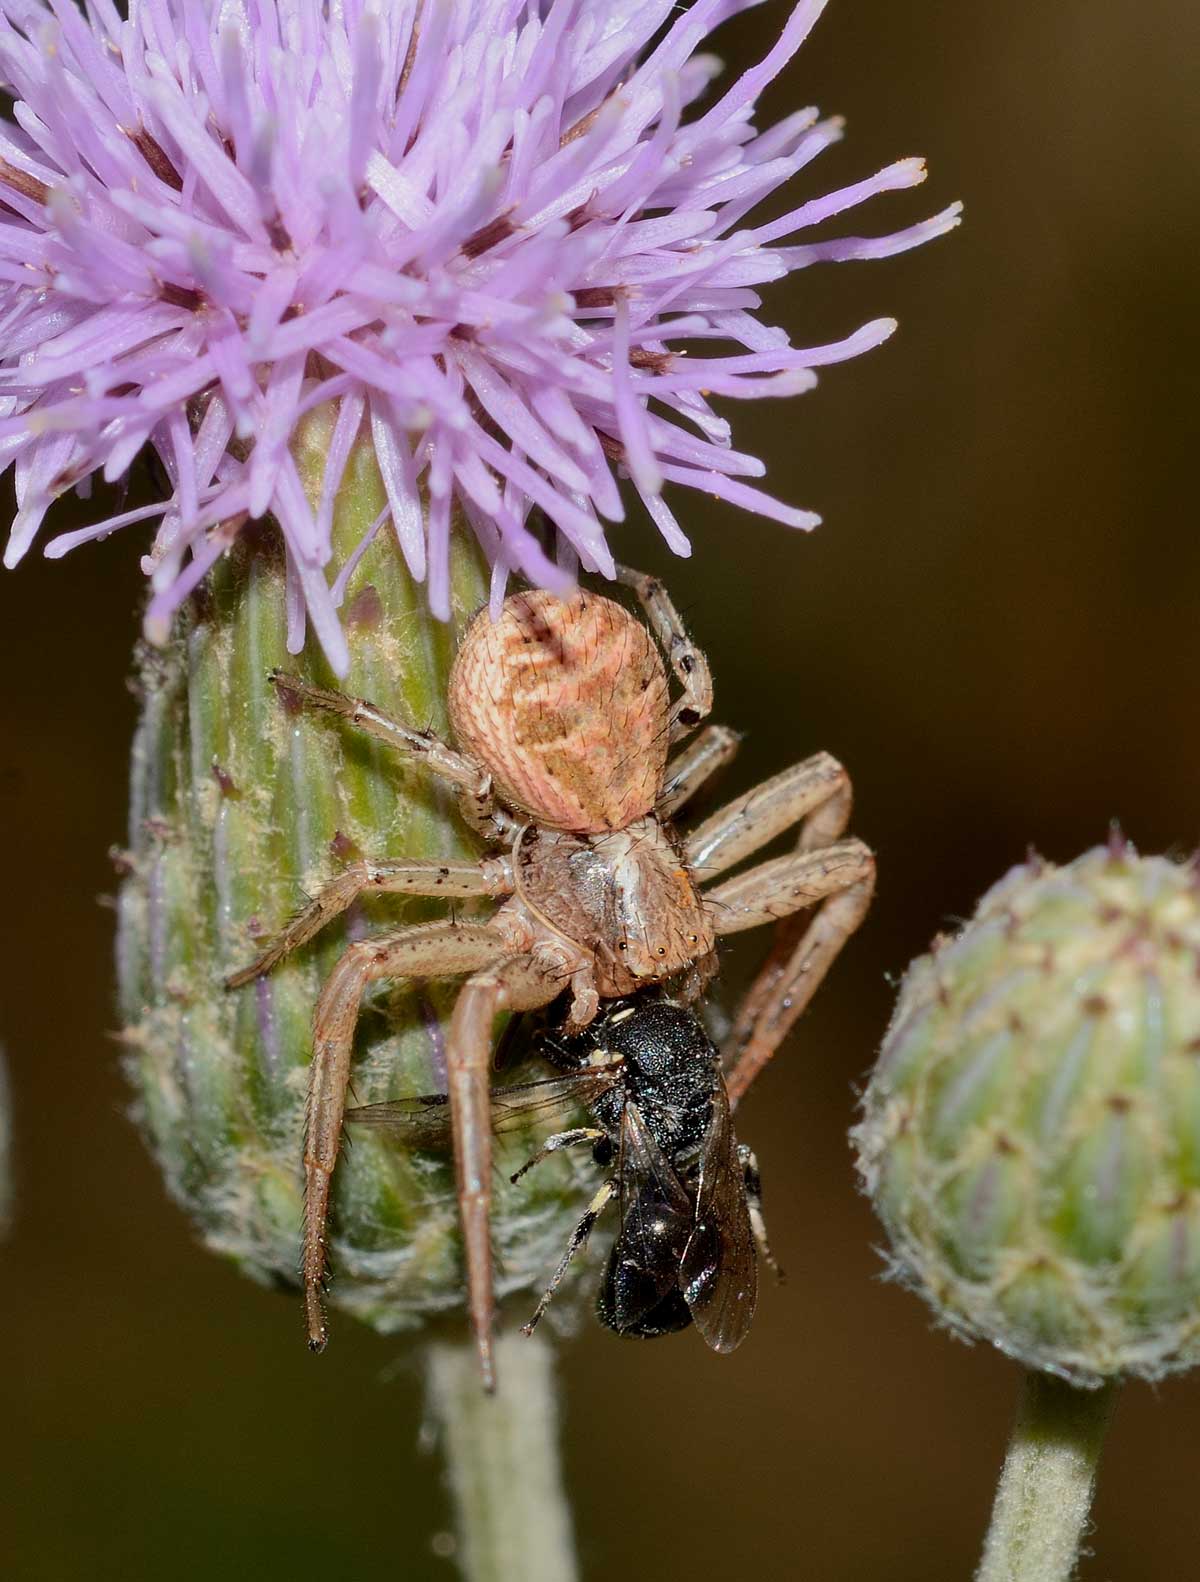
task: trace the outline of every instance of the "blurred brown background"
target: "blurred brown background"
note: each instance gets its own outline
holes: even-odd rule
[[[755,1333],[735,1359],[711,1358],[693,1335],[639,1347],[588,1326],[563,1357],[567,1452],[585,1574],[675,1581],[712,1575],[932,1582],[970,1574],[1018,1383],[1004,1359],[931,1333],[917,1301],[877,1280],[876,1225],[856,1190],[844,1132],[889,1009],[891,975],[1026,849],[1064,860],[1099,840],[1115,815],[1142,849],[1186,852],[1200,839],[1200,746],[1196,717],[1200,543],[1195,521],[1200,132],[1195,91],[1200,28],[1195,0],[1015,0],[1009,4],[836,0],[766,107],[774,116],[809,100],[849,116],[849,140],[821,160],[805,193],[853,179],[902,154],[928,155],[930,184],[874,204],[864,229],[903,225],[961,195],[968,221],[954,237],[894,261],[805,272],[769,299],[803,345],[830,339],[883,312],[901,318],[897,339],[794,404],[737,408],[739,433],[770,460],[773,490],[827,518],[808,539],[721,508],[686,507],[697,555],[669,566],[641,530],[623,543],[626,556],[666,571],[717,671],[720,715],[750,733],[729,790],[822,746],[845,759],[858,787],[855,828],[880,851],[882,889],[872,919],[739,1120],[764,1165],[771,1230],[791,1282],[765,1292]],[[128,1122],[112,1043],[108,845],[123,836],[126,749],[134,712],[124,684],[139,595],[136,530],[52,567],[34,558],[0,582],[5,677],[0,767],[7,897],[0,1030],[12,1067],[17,1126],[18,1222],[0,1257],[4,1296],[0,1481],[7,1574],[22,1579],[449,1578],[428,1537],[448,1516],[435,1462],[415,1449],[423,1402],[416,1353],[340,1322],[334,1348],[317,1363],[304,1353],[292,1304],[250,1286],[191,1243]],[[1128,1389],[1104,1462],[1090,1577],[1154,1582],[1192,1572],[1200,1532],[1200,1384]],[[733,24],[725,52],[742,60],[762,51],[786,10],[777,2]]]

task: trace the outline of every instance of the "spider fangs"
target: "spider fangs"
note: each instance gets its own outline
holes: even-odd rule
[[[638,572],[622,571],[650,627],[609,599],[581,590],[564,599],[537,590],[509,596],[494,624],[486,610],[477,615],[462,640],[449,681],[450,714],[459,749],[386,715],[369,703],[277,673],[271,679],[298,705],[327,712],[426,766],[456,789],[464,818],[495,850],[480,862],[390,859],[356,861],[330,882],[255,962],[226,980],[232,990],[262,975],[365,893],[380,892],[500,901],[487,921],[424,923],[366,938],[348,946],[322,989],[315,1011],[304,1158],[305,1186],[302,1267],[309,1346],[320,1351],[328,1338],[322,1300],[330,1183],[341,1139],[355,1026],[366,985],[380,979],[465,976],[447,1034],[448,1091],[470,1310],[486,1389],[492,1387],[493,1272],[489,1228],[492,1155],[489,1084],[493,1024],[498,1012],[535,1009],[570,988],[569,1034],[589,1024],[603,999],[622,997],[651,982],[680,977],[685,999],[701,992],[717,937],[819,908],[806,927],[785,923],[736,1020],[727,1090],[734,1105],[798,1017],[870,903],[874,858],[861,841],[841,839],[852,804],[848,775],[827,753],[809,758],[733,800],[688,834],[677,835],[670,822],[702,783],[736,753],[737,737],[722,726],[708,726],[671,758],[669,748],[699,725],[712,708],[712,675],[660,583]],[[704,885],[797,824],[797,849],[706,889]],[[673,704],[656,638],[683,690]]]

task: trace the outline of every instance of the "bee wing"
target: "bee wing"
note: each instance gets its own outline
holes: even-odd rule
[[[524,1130],[532,1124],[547,1123],[566,1116],[581,1107],[588,1108],[619,1080],[619,1071],[612,1067],[583,1070],[557,1077],[493,1088],[490,1092],[492,1131],[499,1134]],[[432,1150],[447,1149],[452,1145],[448,1094],[431,1094],[348,1109],[346,1122],[385,1130],[402,1139],[409,1147]]]
[[[757,1257],[746,1195],[744,1170],[739,1158],[724,1081],[720,1078],[712,1102],[712,1118],[701,1149],[694,1225],[681,1261],[679,1281],[696,1326],[711,1349],[724,1353],[733,1351],[744,1339],[753,1318],[757,1297]]]
[[[345,1119],[348,1124],[361,1125],[391,1132],[413,1148],[437,1150],[450,1147],[451,1134],[447,1094],[430,1094],[347,1109]]]
[[[693,1226],[693,1208],[690,1196],[667,1157],[652,1136],[636,1104],[627,1101],[622,1112],[618,1177],[620,1184],[621,1225],[611,1253],[606,1281],[611,1298],[614,1326],[619,1331],[630,1329],[678,1285],[680,1262]]]

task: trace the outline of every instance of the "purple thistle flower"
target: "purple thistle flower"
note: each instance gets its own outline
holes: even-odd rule
[[[670,547],[686,555],[688,542],[663,494],[664,483],[687,485],[798,528],[818,521],[742,481],[765,472],[759,460],[736,449],[708,397],[782,397],[811,387],[814,367],[860,354],[890,335],[894,321],[878,319],[836,344],[801,350],[756,317],[759,286],[817,261],[889,256],[952,228],[959,206],[887,237],[795,242],[791,238],[878,193],[920,183],[924,165],[912,158],[756,227],[746,215],[840,136],[840,123],[802,110],[761,134],[751,124],[756,98],[802,44],[826,0],[800,0],[766,58],[686,120],[718,70],[701,48],[715,25],[757,1],[595,0],[131,0],[127,22],[107,0],[0,0],[0,78],[17,103],[0,139],[0,467],[15,462],[18,511],[4,560],[11,567],[27,552],[53,499],[99,472],[113,482],[149,442],[171,478],[170,499],[50,540],[49,557],[134,521],[162,518],[145,568],[153,586],[146,630],[161,640],[172,614],[248,519],[272,513],[286,542],[291,651],[303,645],[306,615],[339,674],[348,662],[336,608],[361,548],[387,526],[438,616],[448,614],[448,537],[457,508],[491,558],[497,600],[511,571],[560,587],[582,566],[612,575],[602,522],[624,515],[614,469],[622,469]],[[347,565],[330,567],[332,506],[354,444],[370,437],[389,503]],[[336,413],[319,499],[310,500],[289,443],[302,416],[327,402]],[[553,561],[527,523],[535,509],[557,529]]]

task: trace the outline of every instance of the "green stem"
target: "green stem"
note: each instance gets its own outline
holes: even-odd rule
[[[1095,1390],[1079,1389],[1046,1374],[1026,1372],[1017,1416],[996,1495],[991,1522],[976,1582],[1063,1582],[1073,1574],[1092,1499],[1098,1460],[1118,1389],[1113,1381]]]
[[[457,1513],[459,1558],[465,1582],[575,1582],[577,1573],[570,1517],[560,1465],[552,1349],[537,1337],[503,1336],[496,1347],[499,1388],[491,1397],[480,1388],[477,1354],[472,1344],[431,1344],[427,1354],[430,1402],[439,1427]]]

